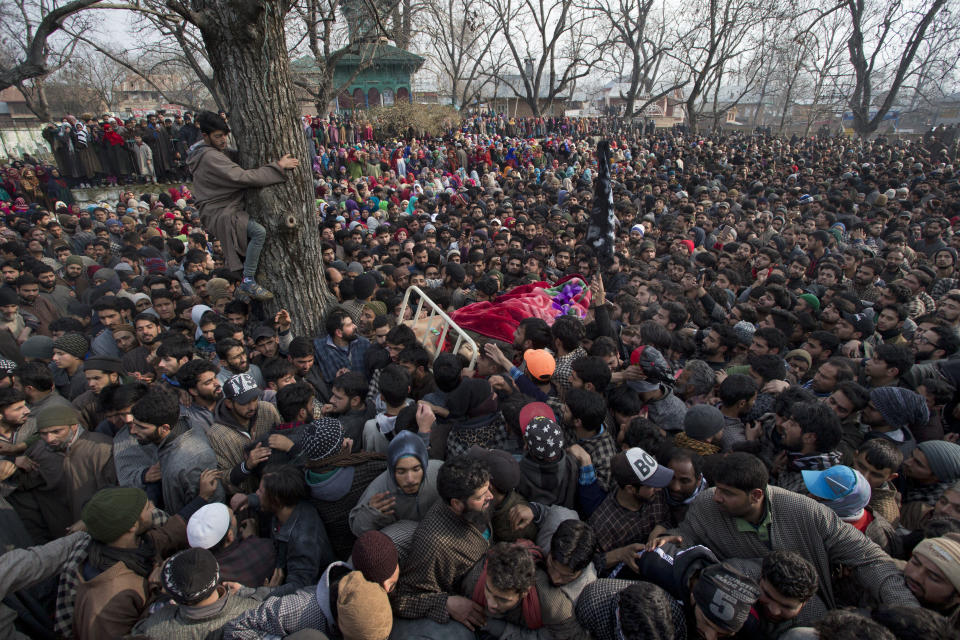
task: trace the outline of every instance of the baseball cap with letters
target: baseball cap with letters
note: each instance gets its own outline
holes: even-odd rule
[[[223,393],[225,398],[230,400],[239,404],[246,404],[261,396],[261,390],[252,376],[248,373],[242,373],[230,377],[223,386]]]
[[[627,461],[634,474],[643,485],[658,488],[666,488],[672,480],[674,474],[673,470],[658,464],[654,457],[639,447],[633,447],[624,452]]]

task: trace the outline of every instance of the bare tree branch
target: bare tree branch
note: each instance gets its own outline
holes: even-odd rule
[[[0,65],[0,90],[23,83],[28,80],[40,77],[49,72],[47,56],[49,51],[47,43],[48,38],[62,28],[66,19],[96,5],[100,0],[72,0],[71,2],[44,12],[36,28],[28,30],[24,58],[10,66]],[[29,25],[31,21],[24,10],[25,23]],[[22,1],[20,5],[22,10],[25,6]]]

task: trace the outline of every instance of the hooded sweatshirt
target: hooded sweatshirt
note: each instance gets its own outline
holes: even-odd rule
[[[398,521],[404,520],[419,522],[437,500],[438,496],[436,479],[443,462],[438,460],[429,460],[426,445],[421,437],[411,431],[402,431],[390,442],[387,452],[387,469],[370,483],[349,515],[350,528],[354,535],[358,536],[369,530],[379,530]],[[419,490],[416,494],[407,494],[401,491],[395,480],[395,471],[397,463],[405,457],[416,457],[425,471]],[[385,514],[370,506],[369,501],[375,494],[387,492],[396,499],[393,509],[393,514]]]

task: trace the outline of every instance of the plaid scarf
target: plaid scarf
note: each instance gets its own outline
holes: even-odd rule
[[[904,503],[915,502],[921,502],[928,505],[935,505],[945,491],[952,483],[950,482],[944,482],[935,484],[916,486],[909,488],[905,493],[903,500]]]
[[[824,470],[841,463],[842,455],[837,451],[830,451],[832,452],[820,453],[804,456],[798,453],[788,453],[789,463],[789,471],[814,470]]]
[[[708,456],[716,454],[720,452],[720,447],[716,445],[697,440],[690,437],[683,432],[678,432],[674,438],[674,442],[678,447],[685,448],[692,450],[701,456]]]
[[[62,638],[72,638],[74,610],[77,594],[77,587],[81,579],[81,567],[88,557],[90,545],[93,539],[86,535],[71,552],[62,568],[58,585],[56,602],[54,614],[54,629]],[[162,527],[169,518],[168,514],[158,509],[154,509],[152,515],[153,528]]]

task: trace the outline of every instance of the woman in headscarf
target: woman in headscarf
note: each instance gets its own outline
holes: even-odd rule
[[[350,529],[357,537],[369,530],[379,530],[398,521],[419,522],[436,501],[438,497],[436,481],[437,474],[444,462],[429,459],[425,442],[419,435],[411,431],[400,431],[390,443],[387,452],[387,469],[370,483],[349,515]]]
[[[205,337],[201,327],[204,326],[203,318],[207,313],[216,314],[210,306],[199,304],[193,306],[191,310],[191,320],[195,327],[195,347],[202,358],[210,360],[213,360],[215,356],[215,345]]]
[[[20,183],[20,171],[12,166],[11,168],[6,169],[2,186],[11,198],[15,198],[19,195]]]
[[[75,202],[72,192],[66,181],[60,174],[58,169],[52,168],[46,188],[47,199],[52,202],[63,202],[69,205]]]
[[[20,194],[29,202],[42,202],[44,195],[40,187],[40,183],[33,169],[29,167],[25,167],[22,172],[20,183]]]

